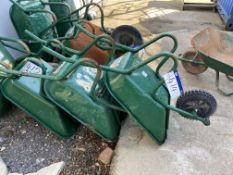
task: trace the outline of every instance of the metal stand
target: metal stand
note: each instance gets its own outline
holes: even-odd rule
[[[225,91],[221,89],[220,90],[219,83],[219,71],[216,71],[216,87],[219,93],[225,96],[229,96],[233,95],[233,92],[229,92],[231,93]]]

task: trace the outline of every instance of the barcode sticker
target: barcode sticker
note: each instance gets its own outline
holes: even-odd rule
[[[164,75],[163,76],[164,79],[169,92],[172,99],[175,98],[179,97],[179,96],[183,95],[184,91],[183,90],[182,84],[178,73],[177,71],[174,71],[170,72]]]
[[[42,74],[42,68],[35,64],[31,62],[27,62],[22,68],[21,71],[25,73],[29,73]]]

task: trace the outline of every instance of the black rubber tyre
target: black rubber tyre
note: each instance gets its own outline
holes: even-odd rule
[[[112,35],[111,35],[115,42],[131,47],[137,47],[143,44],[143,39],[141,34],[135,27],[128,25],[122,25],[120,26],[119,26],[113,30]]]
[[[202,65],[195,63],[191,63],[186,61],[182,61],[182,65],[185,70],[190,73],[196,75],[202,73],[206,71],[208,67],[207,65]],[[185,59],[189,60],[193,60],[194,59],[195,55],[196,57],[195,60],[196,61],[204,62],[203,61],[203,57],[200,55],[198,55],[196,56],[196,52],[197,51],[188,51],[184,53],[182,57]]]
[[[191,112],[196,111],[198,116],[205,118],[208,118],[216,111],[217,105],[216,99],[209,93],[205,91],[199,90],[192,90],[194,91],[189,91],[187,92],[183,95],[178,98],[176,105],[176,107],[188,112]]]

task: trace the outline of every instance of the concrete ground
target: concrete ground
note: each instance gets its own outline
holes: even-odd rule
[[[161,145],[156,144],[130,117],[123,125],[111,169],[111,175],[207,175],[233,175],[233,119],[232,115],[233,111],[233,97],[225,97],[218,94],[215,88],[215,75],[213,70],[209,69],[204,73],[196,76],[187,73],[180,64],[179,69],[185,90],[196,89],[204,89],[210,92],[216,97],[218,104],[217,112],[211,118],[211,125],[207,127],[198,122],[184,119],[177,113],[171,112],[168,133],[168,137],[165,144]],[[190,39],[203,28],[212,27],[220,29],[224,28],[218,14],[210,11],[180,11],[182,8],[182,1],[170,1],[140,0],[133,1],[115,0],[107,1],[105,8],[106,17],[106,25],[110,27],[115,27],[122,24],[130,24],[139,28],[147,39],[152,37],[161,32],[171,32],[176,36],[179,42],[179,46],[176,54],[178,55],[191,48]],[[153,45],[148,51],[151,54],[161,49],[168,49],[171,44],[166,40]],[[221,79],[221,86],[228,90],[232,90],[232,83],[226,80],[222,74]]]

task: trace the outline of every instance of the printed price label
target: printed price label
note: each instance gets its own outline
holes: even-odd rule
[[[164,79],[167,87],[170,94],[171,98],[176,98],[183,94],[184,93],[181,81],[179,75],[177,71],[174,71],[170,72],[164,75],[163,76]]]
[[[21,71],[25,73],[29,73],[42,74],[42,68],[31,62],[27,62],[22,68]]]

